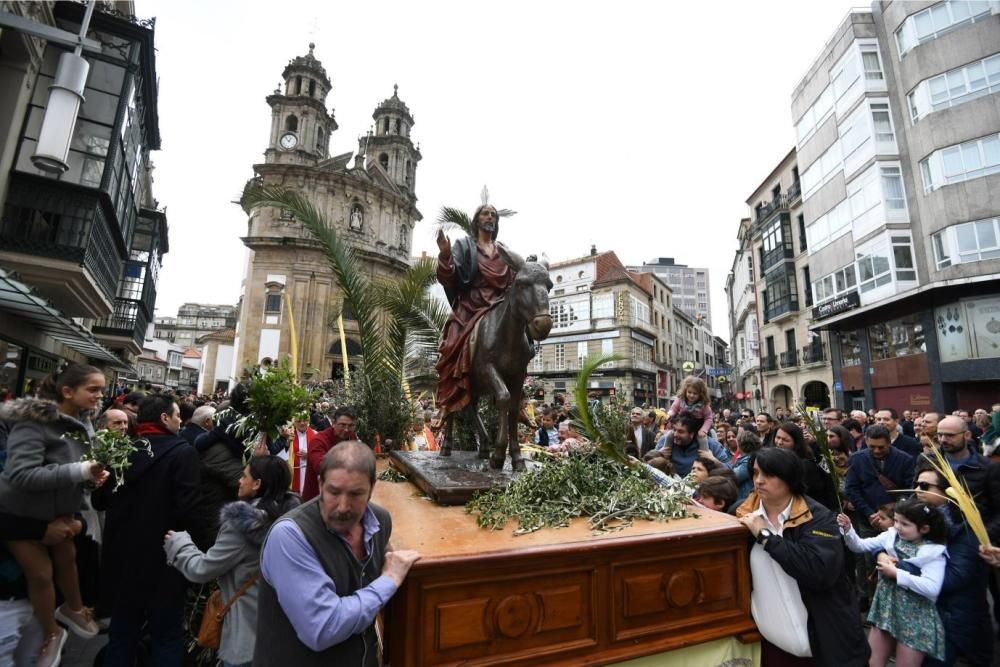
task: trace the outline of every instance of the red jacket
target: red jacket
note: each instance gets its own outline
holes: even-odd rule
[[[332,447],[341,441],[356,439],[356,435],[352,433],[343,438],[338,437],[333,426],[321,431],[313,438],[309,440],[308,448],[306,477],[302,497],[303,503],[319,495],[319,473],[323,458]]]

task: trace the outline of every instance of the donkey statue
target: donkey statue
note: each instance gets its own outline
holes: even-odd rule
[[[479,458],[489,458],[491,468],[498,470],[503,468],[508,451],[513,471],[526,470],[517,437],[517,425],[527,367],[533,355],[533,341],[545,340],[551,330],[552,322],[549,310],[549,292],[552,288],[547,262],[527,261],[499,244],[497,250],[516,276],[504,299],[482,316],[471,344],[472,399],[463,412],[474,425],[479,439]],[[489,449],[489,437],[477,411],[479,398],[493,395],[499,416],[499,427],[491,453]],[[440,456],[451,456],[455,413],[447,415],[444,427],[445,434],[440,449]]]

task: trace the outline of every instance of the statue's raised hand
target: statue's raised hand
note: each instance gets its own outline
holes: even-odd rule
[[[446,261],[451,257],[451,243],[448,237],[444,234],[443,230],[439,229],[436,240],[439,250],[439,258]]]

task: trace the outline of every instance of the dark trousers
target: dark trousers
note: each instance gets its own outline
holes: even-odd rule
[[[804,658],[792,655],[762,638],[761,645],[761,663],[762,667],[812,667],[815,663],[812,657]]]
[[[109,640],[105,654],[104,667],[134,667],[137,647],[143,636],[145,627],[152,639],[150,658],[146,664],[150,667],[177,667],[183,663],[184,647],[182,624],[183,618],[183,602],[177,605],[152,607],[117,605],[112,612],[109,634]]]

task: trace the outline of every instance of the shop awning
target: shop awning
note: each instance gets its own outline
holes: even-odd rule
[[[81,353],[93,360],[103,362],[120,369],[131,370],[119,357],[100,344],[90,332],[53,306],[44,298],[34,293],[30,287],[16,279],[14,274],[0,267],[0,310],[31,325],[48,336]]]

